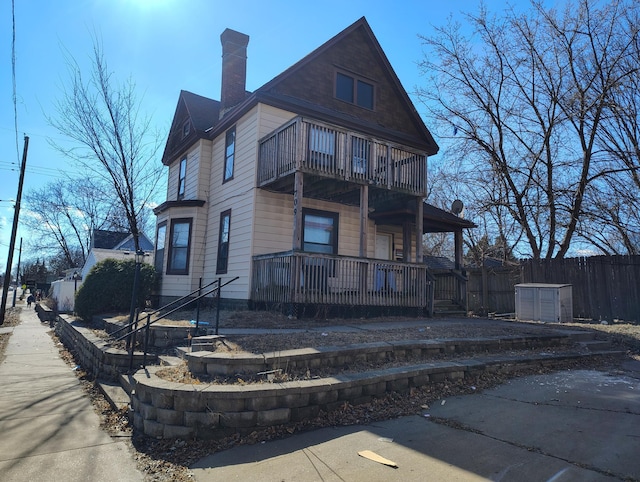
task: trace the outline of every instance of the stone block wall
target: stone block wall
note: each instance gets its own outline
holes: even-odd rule
[[[238,374],[253,374],[264,371],[283,369],[316,369],[324,367],[337,367],[361,362],[370,363],[389,361],[406,361],[426,359],[438,354],[453,353],[488,353],[507,350],[530,349],[544,346],[548,347],[567,345],[572,342],[571,335],[560,333],[546,335],[529,335],[525,337],[509,336],[498,338],[449,339],[433,340],[407,340],[358,344],[335,347],[328,346],[316,348],[305,348],[260,354],[244,353],[219,353],[207,351],[185,352],[184,357],[187,361],[190,372],[199,375],[226,376]]]
[[[128,353],[124,350],[112,347],[103,339],[94,334],[91,329],[83,326],[81,322],[74,321],[72,317],[58,316],[55,329],[63,344],[73,353],[76,360],[91,377],[108,380],[116,380],[120,374],[129,371],[130,358]],[[141,366],[143,358],[143,354],[139,352],[134,352],[133,367]],[[147,355],[147,363],[155,363],[157,358],[153,355]]]
[[[486,371],[507,373],[518,369],[548,366],[570,357],[594,356],[573,353],[560,355],[530,355],[526,357],[508,357],[500,356],[477,358],[470,360],[425,363],[418,365],[404,366],[362,373],[342,374],[336,377],[279,383],[261,383],[245,385],[185,384],[160,379],[155,373],[163,367],[150,367],[145,371],[139,371],[132,376],[134,390],[131,395],[134,428],[149,436],[163,438],[181,438],[214,439],[237,433],[246,434],[260,428],[296,422],[317,416],[321,412],[332,412],[347,403],[355,405],[367,402],[388,392],[404,392],[412,388],[447,380],[471,379]]]

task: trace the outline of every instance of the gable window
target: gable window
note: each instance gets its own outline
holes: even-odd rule
[[[336,75],[336,85],[335,92],[336,98],[359,106],[368,109],[373,110],[374,106],[374,85],[364,80],[339,72]]]
[[[235,126],[226,132],[225,151],[224,173],[223,182],[225,182],[233,178],[234,170],[235,147],[236,131]]]
[[[182,137],[183,139],[189,135],[190,131],[190,121],[188,120],[183,124],[182,131]]]
[[[179,170],[178,193],[177,197],[179,201],[180,200],[184,199],[186,184],[186,174],[187,160],[185,156],[180,162]]]
[[[227,273],[228,266],[229,250],[230,226],[231,210],[226,211],[221,213],[220,220],[218,250],[216,269],[216,274],[222,274]]]
[[[188,274],[190,245],[192,219],[176,219],[172,221],[169,243],[169,248],[167,274]]]
[[[163,269],[166,234],[166,222],[159,224],[158,226],[156,236],[156,242],[154,264],[155,268],[158,273],[162,273]]]
[[[338,213],[304,209],[303,212],[303,250],[309,252],[332,254],[337,254],[338,250]]]

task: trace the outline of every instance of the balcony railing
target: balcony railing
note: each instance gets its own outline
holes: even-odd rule
[[[259,146],[258,185],[264,186],[298,170],[323,176],[400,191],[416,195],[426,195],[426,157],[423,153],[379,139],[349,131],[333,126],[298,117],[262,139]]]
[[[253,257],[252,301],[279,304],[286,303],[319,304],[361,306],[383,306],[425,308],[429,298],[427,288],[426,265],[300,252],[286,252]]]

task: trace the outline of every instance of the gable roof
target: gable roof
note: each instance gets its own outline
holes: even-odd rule
[[[346,126],[368,131],[373,135],[394,136],[398,142],[424,150],[429,156],[438,152],[437,144],[412,103],[364,16],[362,17],[293,65],[269,81],[252,93],[248,93],[244,101],[232,108],[219,120],[220,102],[182,90],[180,96],[162,159],[163,164],[169,165],[179,153],[199,138],[213,139],[226,130],[251,108],[259,102],[329,121],[334,121]],[[357,37],[364,40],[369,49],[370,59],[379,66],[384,73],[385,80],[391,87],[403,110],[413,126],[414,132],[409,134],[403,129],[396,129],[379,125],[378,119],[364,119],[358,115],[351,115],[338,109],[331,109],[287,92],[282,91],[281,87],[305,68],[335,48],[348,43],[349,39]],[[188,118],[195,129],[187,136],[182,139],[182,127]]]
[[[123,232],[113,231],[94,229],[92,234],[91,243],[91,248],[114,250],[132,250],[136,247],[133,241],[133,235],[128,232]],[[144,233],[139,233],[139,240],[140,248],[145,251],[150,251],[154,249],[154,245],[153,244]]]
[[[278,92],[278,86],[293,76],[331,50],[351,37],[359,33],[371,49],[372,53],[371,60],[380,63],[391,87],[404,104],[403,108],[408,112],[416,130],[422,138],[413,138],[413,144],[418,143],[426,150],[428,155],[435,155],[438,151],[438,146],[406,92],[372,30],[365,17],[361,18],[326,42],[289,68],[259,88],[256,92],[262,101],[266,103],[284,101],[302,108],[306,107],[315,113],[320,112],[334,116],[343,123],[350,120],[360,126],[368,123],[363,121],[362,116],[355,117],[335,110],[330,111],[301,99],[283,95]],[[371,128],[380,131],[377,118],[374,122],[369,122]],[[403,135],[399,130],[396,134]],[[371,69],[371,63],[367,67]]]
[[[192,144],[195,140],[200,139],[207,138],[210,130],[219,121],[220,106],[220,102],[185,90],[181,90],[172,123],[162,157],[163,164],[167,165],[171,162],[170,158],[174,152]],[[183,137],[183,127],[187,120],[190,124],[190,131],[188,135]]]

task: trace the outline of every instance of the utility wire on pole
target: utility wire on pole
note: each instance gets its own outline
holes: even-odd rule
[[[23,156],[20,173],[13,223],[10,243],[7,261],[0,307],[0,326],[4,323],[7,300],[9,285],[11,278],[12,263],[15,246],[20,208],[21,198],[28,151],[29,137],[25,135],[24,140]]]

